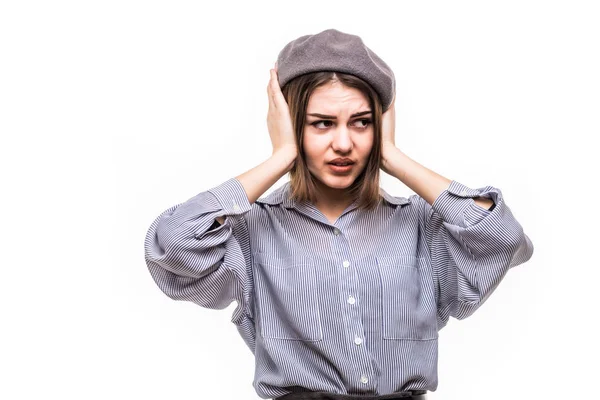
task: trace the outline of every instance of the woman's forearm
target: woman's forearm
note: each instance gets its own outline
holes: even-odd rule
[[[296,158],[296,153],[291,151],[283,150],[279,150],[274,153],[267,160],[235,178],[241,183],[245,190],[250,204],[252,204],[261,196],[284,175],[290,170]],[[224,221],[224,217],[217,217],[217,221],[222,224]]]
[[[383,163],[386,171],[401,181],[431,205],[443,191],[447,189],[452,181],[425,167],[409,157],[398,148],[389,146],[384,153]],[[485,198],[474,198],[476,204],[488,210],[493,203],[492,200]]]

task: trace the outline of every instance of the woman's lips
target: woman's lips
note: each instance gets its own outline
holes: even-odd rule
[[[335,172],[343,173],[351,171],[352,168],[354,164],[344,165],[346,166],[340,166],[333,164],[330,163],[329,165],[331,169]]]

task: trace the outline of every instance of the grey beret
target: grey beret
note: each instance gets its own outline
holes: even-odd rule
[[[395,77],[390,67],[379,57],[365,45],[359,36],[345,33],[335,29],[328,29],[317,34],[302,36],[288,43],[280,52],[277,59],[277,68],[279,83],[281,87],[294,78],[307,73],[322,71],[334,71],[351,74],[360,78],[369,83],[378,94],[383,105],[383,110],[386,111],[391,104],[395,91]]]

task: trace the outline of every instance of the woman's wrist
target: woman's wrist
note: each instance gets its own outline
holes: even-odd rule
[[[290,147],[284,147],[277,150],[273,152],[272,157],[278,159],[281,163],[287,167],[287,170],[291,169],[292,166],[298,155],[297,151],[294,147],[288,146]]]

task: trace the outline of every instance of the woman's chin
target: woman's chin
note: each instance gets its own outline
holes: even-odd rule
[[[342,176],[328,175],[322,182],[327,186],[331,188],[338,189],[343,189],[347,188],[352,185],[355,179],[353,175]]]

